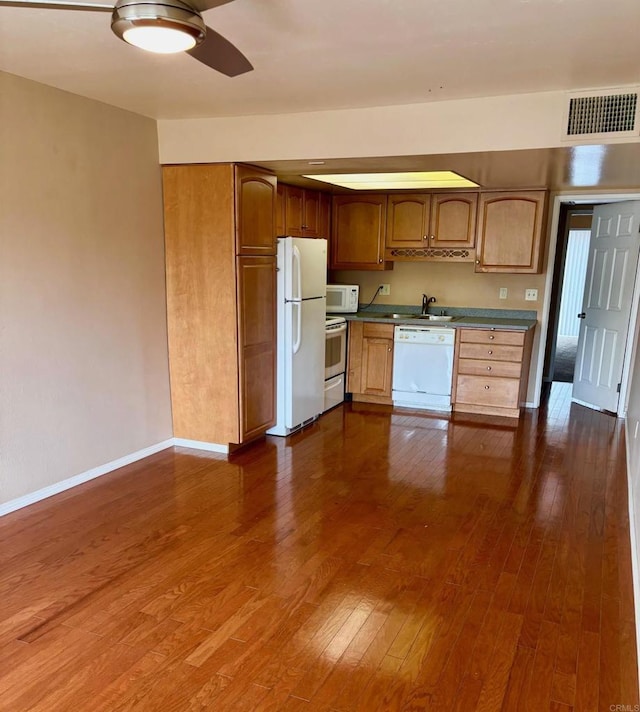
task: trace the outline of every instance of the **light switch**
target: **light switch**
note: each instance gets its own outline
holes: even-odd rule
[[[525,300],[528,301],[537,301],[538,297],[538,290],[536,289],[526,289],[525,292]]]

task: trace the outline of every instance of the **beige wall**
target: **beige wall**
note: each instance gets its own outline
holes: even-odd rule
[[[245,161],[348,157],[373,157],[539,148],[560,146],[566,96],[563,91],[394,106],[289,114],[159,121],[160,158],[162,163]]]
[[[424,262],[420,263],[396,262],[393,270],[372,272],[362,271],[337,271],[332,274],[339,282],[360,284],[362,291],[359,301],[367,302],[372,298],[378,285],[384,283],[391,284],[390,296],[377,296],[374,304],[387,304],[420,305],[423,292],[437,298],[437,305],[463,307],[537,310],[541,308],[545,278],[544,274],[527,275],[475,273],[474,263],[456,263]],[[537,288],[540,296],[537,302],[523,300],[525,288]],[[499,290],[502,286],[508,288],[508,298],[504,300],[499,299]]]
[[[6,74],[0,75],[0,505],[170,438],[171,428],[166,337],[161,183],[155,121]]]

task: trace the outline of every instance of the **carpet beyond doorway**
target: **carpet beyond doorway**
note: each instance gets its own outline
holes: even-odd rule
[[[578,337],[568,336],[558,336],[557,339],[555,356],[553,374],[553,381],[573,383]]]

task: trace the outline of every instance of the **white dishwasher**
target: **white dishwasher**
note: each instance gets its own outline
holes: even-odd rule
[[[451,393],[455,336],[455,330],[450,328],[402,325],[395,327],[392,390],[393,405],[408,407],[445,411],[451,411]]]

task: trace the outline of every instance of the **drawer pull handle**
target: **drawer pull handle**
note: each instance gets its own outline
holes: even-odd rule
[[[490,355],[494,353],[493,352],[492,350],[488,350],[488,354]]]
[[[491,366],[487,366],[487,371],[491,371],[492,369],[492,367]]]
[[[489,390],[490,388],[490,386],[488,385],[486,385],[484,386],[485,390]]]
[[[489,335],[489,339],[491,340],[495,339],[495,335]]]

